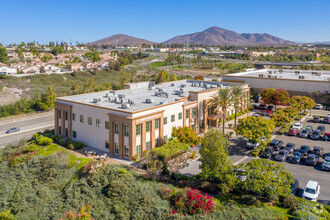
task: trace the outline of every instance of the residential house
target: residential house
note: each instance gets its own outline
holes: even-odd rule
[[[11,75],[17,74],[17,68],[14,68],[6,66],[0,66],[0,74]]]

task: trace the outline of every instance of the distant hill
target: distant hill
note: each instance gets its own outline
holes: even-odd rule
[[[122,34],[117,34],[106,38],[89,43],[89,44],[96,45],[104,45],[121,46],[128,45],[133,46],[145,44],[154,44],[153,42],[143,39],[137,38],[130,36]]]
[[[237,45],[241,46],[260,45],[277,45],[294,44],[294,42],[288,41],[274,36],[266,33],[262,34],[255,33],[253,34],[247,33],[239,34],[233,31],[228,30],[214,26],[203,31],[185,35],[179,36],[174,37],[162,43],[165,44],[191,44],[218,45]]]

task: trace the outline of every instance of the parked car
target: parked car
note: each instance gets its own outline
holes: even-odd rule
[[[330,117],[330,113],[329,114],[328,112],[327,117]],[[330,107],[330,106],[329,105],[329,107]]]
[[[304,189],[304,191],[302,197],[303,198],[312,201],[316,202],[320,193],[320,187],[319,183],[315,181],[309,180],[309,181]]]
[[[296,129],[301,130],[303,126],[302,123],[294,123],[292,127],[292,128]]]
[[[314,130],[310,136],[311,139],[313,140],[317,140],[321,139],[321,132],[318,130]]]
[[[313,127],[311,126],[306,126],[306,130],[308,130],[313,131]]]
[[[273,147],[266,147],[261,154],[260,157],[265,158],[270,158],[272,155],[274,151]]]
[[[289,153],[293,153],[295,150],[295,144],[293,143],[287,143],[284,149],[285,151],[286,149]]]
[[[323,109],[323,105],[321,104],[316,104],[314,107],[314,109]]]
[[[268,105],[266,109],[272,112],[274,107],[273,105]]]
[[[323,119],[323,123],[328,124],[330,124],[330,117],[326,117]]]
[[[314,154],[320,157],[322,157],[324,153],[324,148],[323,148],[319,146],[314,146],[313,151]]]
[[[321,121],[321,120],[319,116],[316,116],[313,118],[313,122],[318,123]]]
[[[290,153],[286,150],[280,150],[278,154],[276,156],[276,160],[280,162],[282,162],[286,161],[287,158],[289,154]]]
[[[253,141],[249,139],[250,140],[248,140],[246,145],[247,149],[251,150],[259,146],[261,144],[259,142]]]
[[[296,195],[297,191],[299,188],[299,181],[296,179],[294,179],[294,182],[290,184],[291,191],[291,195]]]
[[[317,130],[320,130],[322,136],[324,134],[325,130],[325,126],[323,125],[319,125],[317,128]]]
[[[294,128],[290,128],[287,134],[290,136],[297,136],[299,134],[300,130]]]
[[[276,151],[280,149],[283,145],[283,142],[279,140],[273,140],[267,145],[270,147],[271,147]]]
[[[302,145],[300,149],[299,148],[299,152],[303,154],[303,156],[307,155],[310,150],[310,147],[306,145]]]
[[[330,171],[330,156],[329,156],[325,157],[325,158],[323,162],[321,168],[322,166],[322,170]]]
[[[330,133],[324,133],[323,140],[326,141],[324,140],[330,141]]]
[[[265,116],[269,116],[273,113],[271,111],[267,110],[260,110],[259,113],[260,115]]]
[[[267,107],[267,105],[265,104],[260,104],[259,106],[259,110],[265,110]]]
[[[251,116],[257,117],[261,117],[261,115],[257,113],[255,113]]]
[[[297,164],[299,164],[300,163],[302,158],[303,158],[303,154],[299,152],[295,152],[291,158],[291,162]]]
[[[312,131],[313,130],[309,130],[303,129],[305,130],[302,130],[299,134],[300,137],[304,138],[308,138],[310,135]]]
[[[14,128],[12,128],[6,131],[5,133],[8,134],[20,131],[20,128],[16,127]]]
[[[308,154],[306,160],[306,164],[316,166],[319,161],[319,156],[318,156],[314,154]]]
[[[259,108],[258,105],[254,104],[252,105],[253,109],[258,109]]]

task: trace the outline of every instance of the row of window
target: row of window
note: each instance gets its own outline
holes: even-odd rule
[[[137,145],[136,148],[136,154],[141,155],[141,145]],[[146,150],[149,151],[150,151],[150,141],[146,142]],[[159,146],[159,140],[157,137],[155,140],[155,145],[156,147]],[[164,143],[166,143],[168,139],[167,138],[167,134],[163,139]]]
[[[129,146],[126,146],[125,144],[124,149],[124,153],[125,157],[129,157]],[[114,153],[117,154],[119,153],[119,147],[118,143],[114,143]],[[105,146],[108,150],[109,148],[109,141],[105,141]]]

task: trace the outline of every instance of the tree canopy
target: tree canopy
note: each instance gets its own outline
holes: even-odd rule
[[[5,48],[4,47],[0,47],[0,62],[2,63],[6,63],[8,59],[8,55]]]
[[[167,71],[163,71],[161,72],[155,76],[155,81],[158,85],[158,83],[167,82],[170,80],[170,76]]]
[[[290,97],[287,91],[282,89],[275,90],[274,88],[269,88],[267,89],[263,89],[261,96],[265,104],[271,104],[275,105],[275,111],[277,105],[284,105],[290,102]]]
[[[53,109],[55,104],[56,99],[56,95],[51,86],[50,86],[45,94],[42,95],[37,101],[37,105],[39,109],[48,111],[49,110]]]

